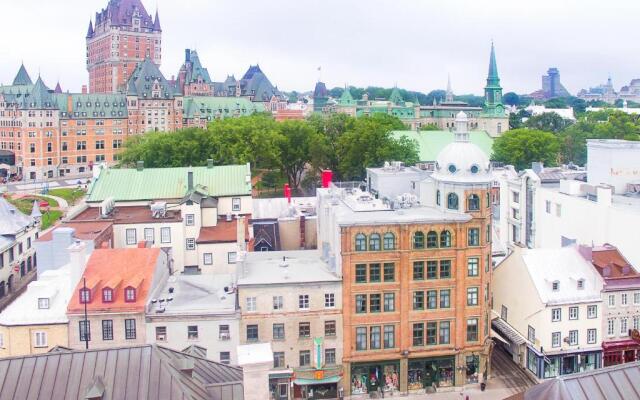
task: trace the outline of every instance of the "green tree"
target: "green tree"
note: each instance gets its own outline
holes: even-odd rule
[[[519,106],[520,104],[520,98],[516,93],[512,92],[508,92],[503,95],[503,103],[508,105],[515,106]]]
[[[494,140],[492,159],[506,164],[513,165],[519,170],[529,168],[532,162],[542,162],[546,165],[556,165],[558,158],[559,146],[559,142],[555,135],[551,133],[533,129],[516,129],[508,131]]]
[[[529,128],[552,132],[556,133],[560,131],[570,125],[573,121],[562,118],[559,114],[553,112],[546,112],[537,116],[532,116],[525,122],[525,126]]]
[[[568,108],[567,102],[565,98],[553,98],[544,102],[544,106],[547,108],[563,109]]]
[[[522,127],[523,126],[522,119],[519,114],[520,113],[510,113],[509,116],[509,129],[517,129]]]
[[[280,167],[287,177],[288,183],[293,190],[299,189],[300,183],[306,168],[312,159],[310,149],[313,144],[318,142],[315,137],[318,134],[310,124],[305,121],[293,120],[289,120],[278,123],[278,130],[281,136],[278,142],[280,150],[280,158],[279,156]]]

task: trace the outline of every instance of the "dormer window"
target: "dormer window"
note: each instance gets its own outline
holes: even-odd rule
[[[79,299],[81,304],[85,304],[90,302],[91,300],[91,293],[89,289],[83,288],[79,290]]]
[[[49,309],[49,298],[38,298],[38,309]]]
[[[559,290],[559,286],[560,282],[558,281],[553,281],[552,284],[552,289],[553,291],[557,291]]]
[[[124,292],[125,296],[125,302],[135,302],[136,300],[136,289],[132,287],[127,287]]]
[[[584,285],[585,281],[584,279],[579,279],[577,282],[577,289],[580,290],[584,289]]]
[[[103,302],[107,303],[109,302],[113,302],[113,290],[110,288],[104,288],[102,292],[102,298]]]

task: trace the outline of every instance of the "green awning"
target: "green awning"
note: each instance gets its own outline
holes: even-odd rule
[[[298,378],[293,381],[293,383],[300,386],[305,385],[314,385],[321,384],[336,383],[340,381],[341,377],[339,376],[331,376],[333,377],[329,377],[317,380],[315,379],[306,379]]]
[[[280,373],[270,373],[269,376],[270,379],[277,379],[286,378],[290,378],[292,377],[292,373],[290,372],[284,372]]]

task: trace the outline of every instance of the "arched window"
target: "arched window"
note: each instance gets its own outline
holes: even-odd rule
[[[124,291],[125,297],[125,302],[135,302],[136,300],[136,289],[132,287],[126,287]]]
[[[424,249],[424,233],[420,231],[418,231],[414,233],[413,240],[413,248],[416,249]]]
[[[366,251],[366,237],[365,235],[360,233],[355,236],[355,251]]]
[[[441,201],[440,196],[441,198],[440,191],[441,190],[437,190],[436,193],[436,205],[440,206]]]
[[[476,211],[480,209],[480,197],[476,194],[472,194],[468,197],[467,202],[467,207],[469,211]]]
[[[446,230],[445,230],[441,232],[440,237],[440,247],[447,248],[452,247],[452,236],[450,231]]]
[[[427,239],[426,244],[427,242],[427,248],[437,248],[438,246],[438,236],[436,232],[434,231],[429,231],[427,234]]]
[[[391,250],[395,249],[395,236],[392,232],[388,232],[384,234],[384,240],[383,247],[384,245],[384,250]]]
[[[379,234],[378,233],[374,233],[370,235],[369,240],[369,250],[372,251],[379,251],[381,248],[381,238]]]
[[[458,198],[457,194],[453,193],[449,193],[447,197],[447,207],[448,209],[457,210],[458,208]]]

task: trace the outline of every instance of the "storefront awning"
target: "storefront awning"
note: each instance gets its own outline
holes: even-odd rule
[[[340,376],[331,376],[333,377],[329,377],[321,379],[315,380],[317,379],[308,379],[298,378],[293,381],[293,383],[300,386],[307,385],[312,385],[325,384],[336,383],[340,381]]]
[[[512,327],[504,320],[498,317],[491,321],[492,328],[499,334],[503,337],[507,339],[512,343],[519,345],[526,344],[530,342],[516,330]]]
[[[606,351],[613,350],[617,350],[632,349],[640,347],[640,343],[634,340],[628,339],[629,340],[610,341],[602,343],[602,348]]]
[[[274,373],[270,373],[269,376],[270,379],[274,379],[291,378],[293,374],[292,375],[292,371],[283,371],[285,372]]]

